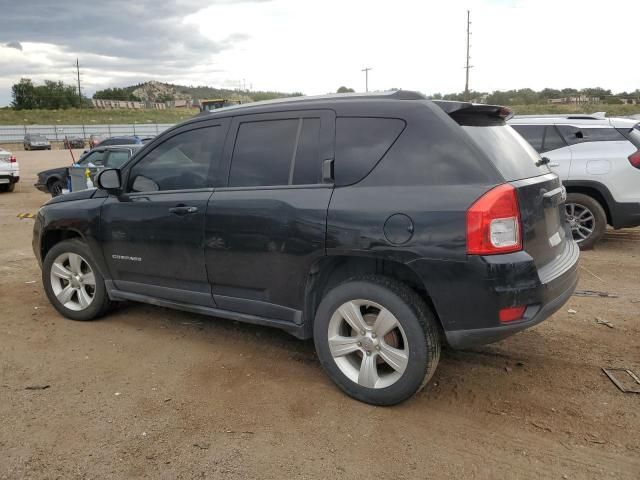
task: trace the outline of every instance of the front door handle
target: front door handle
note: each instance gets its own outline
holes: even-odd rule
[[[184,215],[196,213],[198,210],[198,208],[194,206],[176,206],[178,207],[173,207],[169,209],[169,212],[178,215]]]

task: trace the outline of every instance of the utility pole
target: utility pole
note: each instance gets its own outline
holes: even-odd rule
[[[82,99],[81,88],[80,79],[79,62],[78,57],[76,61],[77,77],[78,89],[79,105],[80,110],[82,107]]]
[[[471,23],[470,18],[470,12],[468,9],[467,13],[466,48],[466,64],[465,68],[466,72],[465,89],[464,94],[465,100],[469,100],[470,93],[469,92],[469,69],[473,68],[470,64],[470,33],[471,35],[470,28]]]
[[[373,68],[367,67],[363,69],[360,71],[365,72],[365,91],[368,92],[368,72]]]

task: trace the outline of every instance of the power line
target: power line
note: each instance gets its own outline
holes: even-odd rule
[[[81,91],[80,76],[79,63],[79,59],[77,58],[76,62],[77,76],[78,91],[79,107],[81,110],[82,106],[82,96]]]
[[[368,72],[373,69],[371,67],[367,67],[363,69],[360,71],[365,72],[365,91],[368,92]]]

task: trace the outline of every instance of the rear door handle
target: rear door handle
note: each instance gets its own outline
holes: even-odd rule
[[[194,206],[176,206],[178,207],[173,207],[169,209],[169,212],[178,215],[184,215],[196,213],[198,210],[198,208]]]
[[[548,164],[549,167],[558,167],[560,166],[559,163],[555,162],[553,162]]]

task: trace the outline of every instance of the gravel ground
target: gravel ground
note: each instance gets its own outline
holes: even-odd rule
[[[15,192],[0,195],[0,479],[47,478],[218,478],[222,479],[285,478],[349,479],[375,476],[379,478],[584,479],[639,479],[640,475],[640,395],[621,393],[601,371],[601,367],[628,367],[640,374],[640,229],[611,231],[595,250],[582,253],[579,289],[614,292],[618,298],[574,297],[547,322],[496,344],[467,351],[445,351],[435,376],[423,392],[393,408],[374,407],[351,400],[336,389],[321,370],[311,342],[301,342],[280,331],[138,304],[124,305],[100,321],[83,323],[65,320],[50,306],[43,292],[39,270],[31,249],[32,220],[16,218],[19,212],[34,212],[48,197],[32,188],[37,171],[68,163],[68,151],[19,153],[22,180]],[[596,317],[608,321],[613,328],[596,322]]]

